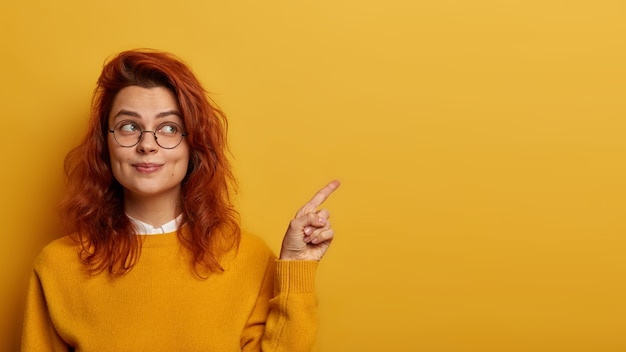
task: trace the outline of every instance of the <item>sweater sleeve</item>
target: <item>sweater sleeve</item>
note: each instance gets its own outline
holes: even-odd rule
[[[52,323],[43,291],[43,289],[36,271],[33,271],[30,280],[27,294],[23,329],[21,345],[21,352],[28,352],[32,351],[41,352],[52,352],[69,351],[69,347],[61,338],[56,331]]]
[[[317,298],[314,284],[318,261],[284,261],[272,259],[265,276],[257,304],[251,315],[244,335],[249,335],[249,341],[254,340],[252,336],[262,331],[261,347],[254,343],[242,344],[242,352],[256,352],[260,350],[264,352],[310,352],[314,346],[318,323],[317,312]],[[257,333],[252,332],[256,329]]]

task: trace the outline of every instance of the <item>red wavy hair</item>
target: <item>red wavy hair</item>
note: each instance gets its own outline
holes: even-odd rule
[[[150,50],[133,50],[120,53],[105,63],[93,96],[91,112],[86,134],[82,142],[65,157],[65,171],[67,178],[67,188],[66,195],[60,206],[60,216],[70,237],[81,245],[80,257],[93,275],[106,270],[113,275],[125,274],[136,264],[141,252],[141,236],[135,236],[133,226],[124,211],[123,189],[112,174],[107,143],[108,117],[115,97],[122,88],[133,85],[146,88],[164,87],[172,91],[177,100],[183,119],[190,151],[190,158],[187,174],[182,183],[179,209],[183,217],[178,232],[179,241],[191,252],[192,266],[197,275],[223,270],[219,262],[220,256],[232,248],[238,246],[240,235],[239,217],[232,204],[230,194],[237,187],[228,158],[227,135],[228,124],[225,115],[209,97],[193,73],[186,64],[172,54]]]

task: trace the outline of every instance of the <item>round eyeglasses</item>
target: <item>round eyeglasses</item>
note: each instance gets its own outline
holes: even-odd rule
[[[184,136],[186,136],[181,126],[173,122],[165,122],[157,126],[154,131],[146,130],[142,130],[138,123],[129,120],[125,120],[117,123],[113,129],[109,129],[109,133],[112,133],[116,142],[123,147],[132,147],[136,145],[141,141],[143,134],[147,132],[153,134],[156,142],[161,148],[168,149],[172,149],[176,147],[181,143]]]

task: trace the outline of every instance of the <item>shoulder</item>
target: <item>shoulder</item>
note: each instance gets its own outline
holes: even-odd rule
[[[264,257],[269,258],[275,257],[275,255],[264,240],[260,237],[256,235],[246,231],[242,230],[238,253],[246,255],[256,255]]]
[[[241,235],[241,242],[240,246],[248,247],[259,250],[267,251],[271,252],[271,251],[265,240],[258,236],[249,232],[242,230]]]
[[[239,245],[236,251],[234,251],[234,257],[230,258],[234,260],[233,264],[238,267],[241,266],[251,268],[264,268],[273,263],[276,258],[276,256],[263,239],[256,235],[242,230]]]
[[[35,260],[34,266],[36,271],[39,271],[53,268],[66,267],[73,264],[79,264],[80,262],[78,255],[79,251],[79,247],[77,243],[72,240],[67,235],[51,242],[43,248]]]

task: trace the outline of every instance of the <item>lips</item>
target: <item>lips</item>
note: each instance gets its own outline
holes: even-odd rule
[[[150,163],[137,163],[132,165],[135,169],[141,173],[149,174],[158,171],[163,165],[164,164]]]

